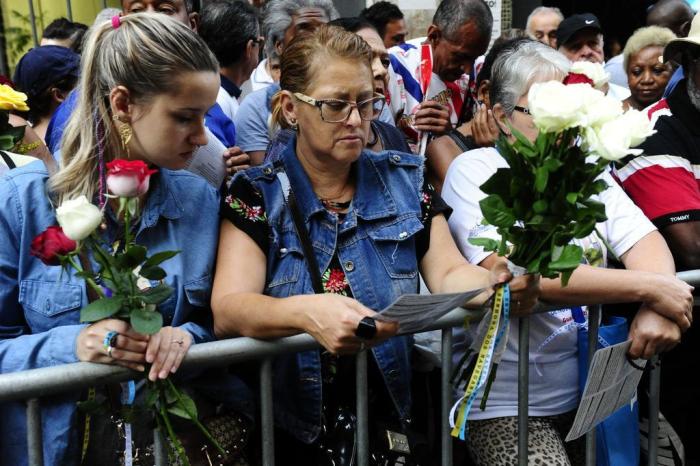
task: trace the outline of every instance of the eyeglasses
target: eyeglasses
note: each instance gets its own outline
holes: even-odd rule
[[[265,41],[264,37],[252,37],[248,40],[251,40],[253,43],[262,47],[264,46]]]
[[[527,107],[518,106],[514,106],[514,111],[518,111],[525,114],[529,115],[533,115]]]
[[[365,121],[375,120],[380,114],[385,104],[385,100],[384,96],[377,94],[366,100],[359,102],[353,102],[337,99],[316,99],[298,92],[293,94],[298,100],[316,107],[320,110],[321,119],[326,122],[333,123],[345,122],[349,117],[353,108],[357,108],[360,118]]]

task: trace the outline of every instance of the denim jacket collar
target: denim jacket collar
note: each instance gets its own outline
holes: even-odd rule
[[[181,218],[183,214],[183,210],[182,203],[180,199],[180,193],[175,185],[169,170],[164,169],[160,169],[158,173],[151,178],[152,187],[143,212],[142,228],[149,228],[154,226],[157,222],[160,216],[170,220]]]
[[[348,218],[354,222],[357,217],[367,220],[374,220],[396,215],[397,211],[396,203],[391,195],[383,178],[372,160],[370,152],[363,150],[359,158],[353,165],[353,169],[357,171],[356,188]],[[295,187],[295,196],[307,223],[314,214],[325,210],[313,189],[310,181],[296,155],[296,136],[293,136],[282,154],[282,160],[287,174],[290,179],[291,185]]]

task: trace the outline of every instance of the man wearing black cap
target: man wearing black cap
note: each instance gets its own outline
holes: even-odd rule
[[[590,13],[571,15],[561,22],[557,31],[557,37],[558,51],[564,54],[572,63],[578,61],[587,61],[595,63],[604,64],[602,27],[597,17]],[[608,83],[607,95],[621,101],[629,97],[630,93],[628,89],[612,83]]]
[[[557,31],[557,36],[558,50],[566,56],[571,62],[582,61],[588,61],[596,63],[603,63],[604,59],[603,50],[603,39],[602,28],[598,19],[595,15],[588,13],[574,15],[568,17],[561,22]]]

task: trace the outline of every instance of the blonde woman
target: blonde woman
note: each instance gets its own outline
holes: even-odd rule
[[[3,239],[0,249],[0,372],[4,373],[82,361],[121,365],[141,372],[150,363],[149,379],[165,378],[176,371],[191,344],[212,339],[208,311],[208,295],[218,233],[218,195],[203,179],[182,170],[197,146],[207,143],[202,120],[206,111],[214,104],[219,84],[217,62],[201,39],[185,26],[162,14],[136,14],[110,20],[94,28],[84,49],[78,107],[71,117],[62,145],[62,169],[49,177],[42,163],[34,163],[17,169],[0,178],[0,196],[6,205],[0,212],[0,227]],[[137,334],[124,321],[109,319],[86,325],[80,323],[80,309],[89,302],[83,279],[56,266],[48,266],[29,254],[31,239],[56,222],[54,206],[83,195],[105,208],[105,223],[98,231],[105,243],[118,247],[123,226],[115,205],[104,197],[106,161],[128,157],[141,160],[158,169],[141,201],[141,215],[133,227],[137,242],[153,253],[163,250],[181,250],[180,254],[162,264],[175,294],[159,307],[166,325],[153,336]],[[76,407],[77,393],[42,401],[44,464],[78,464],[83,423],[77,423]],[[3,464],[24,465],[27,459],[24,406],[20,403],[6,403],[2,405],[0,454]],[[117,437],[116,445],[88,442],[87,464],[113,464],[124,444]],[[119,334],[107,352],[102,342],[109,331]],[[99,459],[90,459],[92,448],[100,452]]]

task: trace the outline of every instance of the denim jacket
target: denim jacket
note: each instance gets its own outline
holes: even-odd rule
[[[10,171],[0,179],[0,199],[4,200],[0,214],[0,374],[76,362],[76,338],[85,325],[79,322],[80,309],[87,304],[85,283],[71,272],[61,272],[61,266],[45,266],[39,259],[29,254],[31,240],[48,227],[56,224],[55,213],[46,194],[47,174],[41,161]],[[148,248],[150,254],[163,250],[182,250],[178,255],[162,264],[167,273],[166,280],[176,291],[159,307],[164,316],[164,325],[178,326],[190,332],[195,344],[213,339],[209,301],[213,267],[218,239],[218,194],[203,179],[184,171],[174,172],[162,169],[153,178],[149,197],[143,210],[136,240]],[[42,399],[42,417],[44,460],[47,465],[78,464],[79,447],[78,443],[79,429],[76,423],[76,404],[78,392]],[[2,464],[23,465],[27,463],[26,428],[24,405],[20,402],[0,404],[0,460]],[[116,232],[110,226],[105,237],[111,239]]]
[[[356,192],[345,219],[339,224],[335,216],[323,208],[295,154],[295,142],[293,138],[281,156],[281,162],[264,164],[241,173],[262,195],[271,232],[270,247],[267,257],[266,295],[281,298],[314,292],[307,264],[290,213],[285,204],[282,185],[275,172],[285,170],[310,236],[320,271],[326,270],[336,250],[355,299],[377,312],[389,305],[402,294],[416,293],[418,281],[415,235],[422,230],[420,196],[423,179],[423,157],[389,150],[378,154],[364,151],[354,165],[356,172]],[[322,402],[321,364],[318,350],[277,357],[274,373],[275,414],[277,424],[304,442],[311,443],[320,433]],[[372,352],[400,417],[407,420],[410,410],[410,337],[394,337],[373,348]]]

